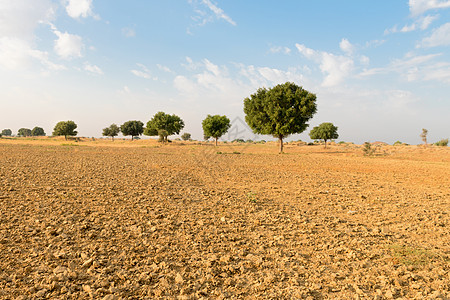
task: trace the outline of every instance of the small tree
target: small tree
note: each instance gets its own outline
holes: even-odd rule
[[[230,120],[225,116],[215,115],[213,116],[209,115],[203,120],[202,125],[205,137],[213,137],[215,140],[215,144],[217,147],[217,142],[220,137],[226,133],[231,126]]]
[[[371,143],[367,142],[365,142],[364,145],[363,152],[365,156],[370,156],[374,154],[375,153],[375,149],[373,148],[372,147]]]
[[[191,139],[191,134],[189,133],[184,133],[181,135],[181,139],[184,141],[187,141]]]
[[[449,139],[447,138],[448,139],[443,139],[435,143],[436,146],[440,146],[444,147],[448,146]]]
[[[52,135],[55,136],[65,136],[65,140],[67,140],[68,136],[76,136],[78,132],[74,130],[77,128],[77,124],[73,121],[68,120],[70,121],[61,121],[56,124],[53,131]]]
[[[143,122],[135,120],[131,120],[133,121],[128,121],[124,123],[124,124],[120,126],[120,130],[124,136],[132,135],[132,140],[134,140],[134,137],[138,137],[138,136],[142,135],[142,134],[144,130],[143,125],[144,125]]]
[[[34,136],[45,136],[46,134],[43,128],[39,127],[35,126],[37,127],[34,127],[31,131],[31,135]]]
[[[300,133],[304,131],[309,125],[305,122],[309,121],[316,112],[316,95],[309,92],[293,83],[288,82],[276,86],[270,89],[262,88],[258,89],[257,92],[244,100],[244,111],[246,115],[245,120],[255,133],[271,135],[279,139],[280,147],[280,153],[283,153],[283,139],[291,134]]]
[[[11,129],[3,129],[2,131],[2,135],[5,136],[11,136],[12,134],[12,133]]]
[[[18,136],[25,137],[31,136],[31,130],[27,128],[20,128],[18,131]]]
[[[420,136],[425,145],[426,147],[427,145],[427,138],[428,130],[426,129],[422,129],[422,134],[421,132]]]
[[[324,140],[325,144],[325,149],[327,145],[327,140],[333,139],[337,139],[339,136],[337,132],[338,127],[334,126],[332,123],[326,122],[326,123],[319,124],[321,125],[315,127],[311,130],[309,134],[310,138],[316,140],[316,139],[320,140]]]
[[[182,119],[178,116],[174,115],[175,114],[170,115],[163,112],[157,112],[152,118],[152,119],[147,122],[146,127],[143,134],[150,136],[158,136],[162,138],[162,142],[167,142],[170,135],[177,134],[184,128],[184,123]]]
[[[120,129],[116,124],[112,124],[108,127],[103,129],[102,135],[104,136],[108,136],[112,138],[112,141],[114,141],[114,137],[118,135],[120,131]]]

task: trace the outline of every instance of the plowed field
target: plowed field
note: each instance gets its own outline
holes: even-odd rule
[[[384,146],[376,156],[364,157],[360,146],[287,146],[283,155],[278,155],[276,145],[237,145],[223,144],[219,146],[175,143],[164,146],[149,141],[83,142],[44,141],[39,142],[2,139],[0,146],[0,299],[168,299],[447,299],[450,295],[450,152],[447,148],[407,146],[403,147]]]

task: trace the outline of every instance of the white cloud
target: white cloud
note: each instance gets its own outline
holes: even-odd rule
[[[66,11],[69,16],[75,19],[82,18],[86,18],[90,16],[94,17],[96,19],[100,19],[100,17],[99,16],[94,14],[92,8],[93,10],[93,7],[92,0],[67,0],[65,1],[66,7]]]
[[[436,9],[450,8],[450,1],[448,0],[443,0],[445,1],[439,0],[409,0],[409,6],[411,14],[414,16],[420,15],[429,10]]]
[[[67,32],[62,33],[58,30],[54,30],[55,35],[59,38],[54,42],[54,50],[61,58],[66,59],[70,59],[78,57],[82,57],[82,50],[84,49],[84,45],[80,36],[67,33]]]
[[[136,33],[134,29],[127,27],[123,28],[122,29],[122,34],[126,37],[135,37],[136,35]]]
[[[396,73],[403,77],[407,82],[424,81],[437,81],[445,83],[450,83],[450,63],[435,61],[443,55],[441,53],[418,56],[416,56],[412,53],[408,53],[403,59],[394,60],[388,67],[380,68],[366,69],[358,75],[362,77],[377,75],[378,74],[383,74]]]
[[[430,36],[425,38],[421,41],[420,46],[428,48],[428,47],[445,46],[450,45],[450,23],[446,23],[434,30]]]
[[[159,64],[157,64],[158,69],[168,73],[173,73],[173,71],[169,68],[166,66]]]
[[[278,53],[289,54],[291,53],[291,49],[288,47],[274,46],[272,47],[271,47],[269,51],[272,53]]]
[[[326,87],[335,86],[343,82],[346,77],[348,77],[354,68],[354,62],[351,58],[344,56],[335,55],[331,53],[320,51],[316,51],[305,46],[300,44],[296,44],[297,50],[307,58],[319,64],[320,71],[326,75],[322,83],[323,86]]]
[[[103,72],[98,66],[89,64],[90,63],[85,63],[84,67],[84,71],[85,70],[94,74],[101,75],[105,74]]]
[[[343,38],[340,43],[340,49],[348,55],[352,55],[354,50],[354,47],[347,39]]]
[[[222,19],[226,21],[231,24],[231,25],[236,26],[236,23],[227,15],[226,15],[222,9],[218,7],[209,0],[203,0],[202,3],[204,4],[214,13],[217,18]]]
[[[131,70],[131,73],[138,77],[144,78],[145,79],[149,79],[158,80],[158,78],[156,77],[152,77],[150,70],[144,65],[139,63],[135,64],[140,68],[140,70],[136,70],[136,69]]]
[[[411,32],[419,29],[421,30],[425,30],[430,26],[432,22],[438,19],[440,17],[437,15],[428,15],[424,17],[421,17],[412,24],[403,26],[401,29],[398,29],[397,25],[389,29],[385,30],[384,34],[397,33],[399,32],[404,33]]]
[[[194,12],[197,14],[190,18],[195,22],[195,26],[203,26],[208,23],[213,21],[216,19],[220,19],[224,20],[233,26],[237,25],[235,21],[229,16],[220,8],[210,0],[188,0],[188,2],[194,6]],[[187,28],[187,33],[192,35],[191,28]]]
[[[31,48],[29,44],[24,40],[18,38],[2,37],[0,40],[0,65],[7,69],[12,70],[23,69],[27,69],[36,61],[50,70],[56,71],[65,69],[65,67],[54,63],[49,60],[47,52],[37,50]]]

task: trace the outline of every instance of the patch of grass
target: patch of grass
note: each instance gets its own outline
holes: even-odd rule
[[[73,146],[76,147],[74,146],[78,147],[81,145],[70,143],[64,143],[60,145],[63,146]]]
[[[220,151],[217,151],[216,154],[224,154]]]
[[[388,246],[388,248],[391,252],[392,255],[397,262],[404,265],[421,266],[428,264],[432,260],[438,256],[431,251],[422,248],[405,245],[397,244],[393,244]]]
[[[448,146],[449,139],[443,139],[435,143],[436,146],[440,146],[444,147]]]
[[[247,200],[252,203],[256,203],[257,202],[256,193],[254,192],[248,192],[247,195]]]
[[[241,152],[235,151],[234,150],[233,154],[241,154]]]

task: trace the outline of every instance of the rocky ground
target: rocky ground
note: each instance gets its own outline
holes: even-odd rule
[[[79,143],[29,145],[10,142],[0,144],[0,299],[305,299],[449,299],[450,293],[450,153],[447,149],[387,148],[379,156],[363,157],[361,147],[334,146],[326,150],[319,146],[287,146],[285,155],[276,155],[276,146],[256,145],[249,147],[223,145],[219,147],[177,144],[159,147],[138,140],[134,147],[86,145]]]

